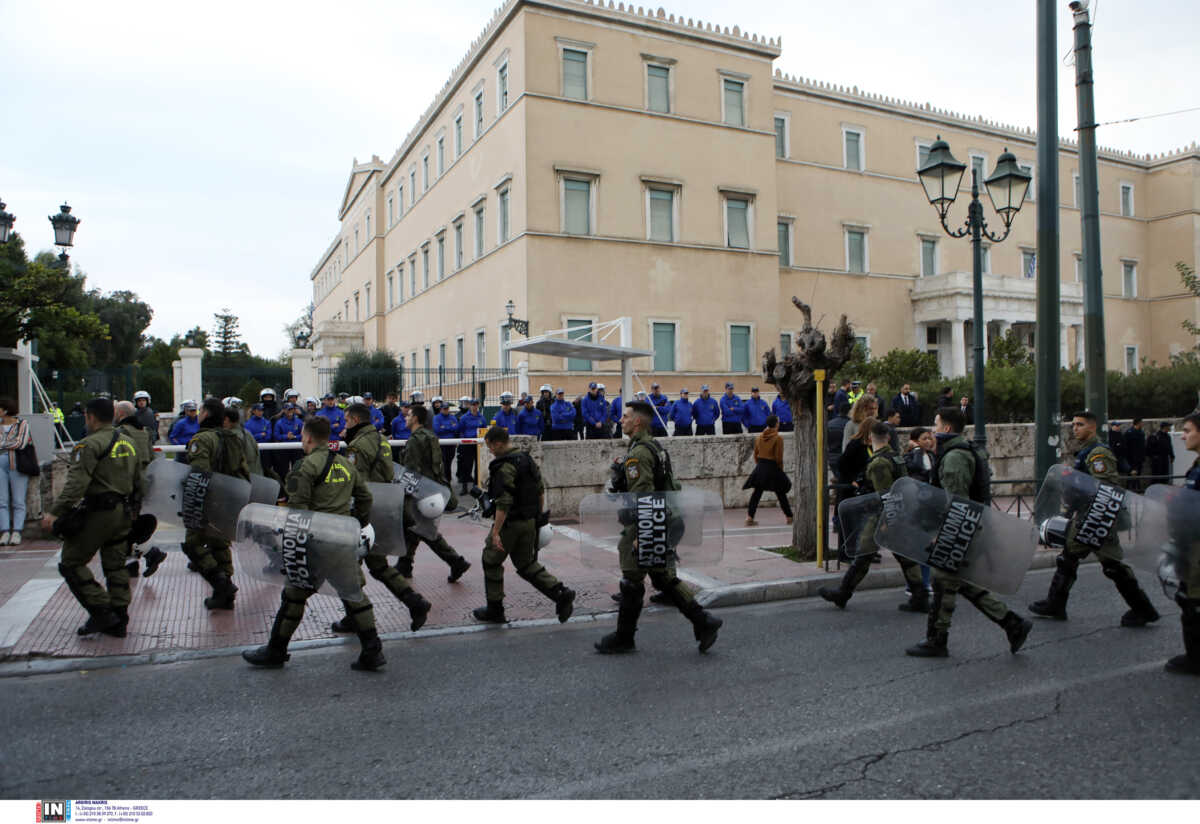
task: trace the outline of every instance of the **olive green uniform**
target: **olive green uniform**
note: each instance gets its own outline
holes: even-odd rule
[[[115,609],[117,616],[123,616],[130,602],[129,574],[125,567],[133,499],[139,498],[143,488],[143,464],[135,442],[106,423],[76,444],[73,450],[66,484],[49,513],[59,519],[80,504],[87,510],[81,530],[64,539],[59,570],[73,595],[92,616]],[[107,589],[101,587],[87,566],[98,550],[101,556],[101,565]]]
[[[450,489],[450,499],[446,507],[447,511],[457,508],[457,498],[444,472],[440,445],[436,436],[429,427],[422,426],[412,432],[405,446],[403,464],[405,468],[445,485]],[[431,540],[418,535],[410,530],[406,530],[405,539],[408,553],[397,561],[396,568],[406,577],[411,579],[414,556],[419,543],[424,541],[437,556],[451,568],[451,580],[457,580],[470,565],[445,539],[440,533]],[[415,520],[412,513],[416,503],[410,497],[405,504],[405,523],[412,524]]]
[[[1170,531],[1187,566],[1181,576],[1180,587],[1174,598],[1181,609],[1181,627],[1185,652],[1168,660],[1165,668],[1173,673],[1200,675],[1200,536],[1176,527]],[[1200,458],[1196,458],[1187,475],[1184,487],[1193,490],[1200,490]]]
[[[136,423],[136,416],[131,416],[118,423],[117,428],[134,443],[142,473],[158,455],[154,452],[148,432]],[[132,567],[129,570],[132,577],[136,576],[138,566],[135,559],[140,558],[140,551],[135,549],[133,544],[129,543],[127,547],[127,563],[132,563]],[[135,517],[138,513],[131,510],[131,514]],[[128,558],[134,558],[132,562]]]
[[[236,430],[220,427],[218,419],[209,417],[201,423],[201,429],[188,441],[187,450],[189,464],[195,471],[221,473],[249,481],[250,473],[243,440]],[[187,529],[182,549],[196,569],[207,578],[215,568],[230,578],[234,573],[229,540],[210,535],[203,529]]]

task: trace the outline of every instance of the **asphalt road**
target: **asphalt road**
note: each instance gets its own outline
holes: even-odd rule
[[[1151,593],[1164,618],[1139,631],[1118,627],[1124,605],[1095,564],[1082,568],[1066,623],[1038,621],[1023,652],[1011,656],[1002,632],[960,598],[949,659],[909,659],[902,649],[922,637],[925,619],[896,611],[897,590],[863,591],[843,613],[816,598],[723,610],[726,626],[710,654],[698,655],[687,623],[671,609],[644,612],[637,654],[615,658],[592,654],[591,644],[612,622],[519,628],[387,643],[388,669],[380,675],[350,671],[355,646],[298,652],[283,671],[252,670],[237,657],[0,680],[0,798],[151,798],[1197,798],[1200,788],[1200,679],[1165,674],[1161,662],[1181,649],[1177,609],[1156,590]],[[1020,608],[1044,593],[1049,573],[1033,573],[1011,604]]]

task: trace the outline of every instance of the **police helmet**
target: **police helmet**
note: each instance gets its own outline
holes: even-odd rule
[[[410,399],[410,403],[424,403],[424,397],[423,393],[419,391],[416,391],[411,394]]]
[[[311,403],[316,406],[319,406],[320,404],[319,400],[315,397],[311,396],[305,399],[305,404]]]
[[[597,383],[596,388],[600,391],[605,391],[606,389],[605,384],[601,383]]]
[[[265,388],[260,391],[260,400],[264,398],[269,395],[273,398],[276,396],[275,390],[272,388]]]
[[[443,398],[443,397],[439,395],[432,397],[431,403],[442,403],[444,399]]]
[[[375,543],[376,537],[374,528],[370,523],[360,529],[360,542],[357,551],[359,558],[363,557],[371,551]]]
[[[290,387],[284,391],[284,396],[285,400],[293,397],[300,398],[300,393],[295,389]]]
[[[361,404],[364,402],[364,398],[361,396],[354,395],[356,396],[350,396],[347,400],[348,404]]]
[[[547,523],[539,528],[538,535],[537,545],[539,549],[543,548],[551,543],[554,536],[554,532],[551,526]]]
[[[459,398],[459,402],[460,406],[468,405],[471,401],[471,397],[464,395]]]
[[[197,403],[193,400],[185,400],[181,405],[181,411],[195,411],[197,408]]]
[[[506,403],[511,404],[513,401],[514,397],[513,393],[507,391],[500,394],[499,398],[502,405]]]
[[[349,393],[343,392],[339,393],[338,394],[338,399],[342,400],[346,400],[349,396]]]
[[[429,520],[433,520],[439,517],[445,511],[446,500],[440,493],[435,493],[423,498],[417,502],[417,508],[421,516]]]
[[[244,402],[240,397],[232,396],[227,399],[228,403],[224,404],[227,406],[235,409],[239,409],[243,406]]]
[[[151,397],[149,393],[143,390],[139,390],[134,393],[132,398],[134,402],[140,399],[145,399],[149,403]]]
[[[552,387],[548,384],[544,384],[540,386],[539,392],[544,391],[552,391]]]

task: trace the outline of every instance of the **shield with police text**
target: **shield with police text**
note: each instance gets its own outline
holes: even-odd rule
[[[1066,518],[1064,542],[1073,542],[1091,550],[1119,542],[1131,562],[1148,569],[1154,565],[1148,558],[1138,559],[1128,554],[1135,544],[1135,534],[1143,519],[1144,497],[1062,464],[1056,464],[1048,470],[1035,502],[1034,519],[1039,527],[1055,518]]]
[[[142,513],[154,515],[160,525],[202,530],[212,536],[230,540],[234,537],[239,512],[250,500],[251,484],[245,480],[222,474],[197,471],[179,461],[157,459],[148,466],[145,473],[145,489],[141,509]]]
[[[704,567],[717,565],[723,556],[724,546],[723,505],[718,494],[697,489],[685,489],[671,492],[611,493],[586,495],[580,505],[579,538],[581,557],[587,567],[612,570],[620,567],[622,561],[633,563],[639,568],[651,571],[673,564],[686,567]]]
[[[352,603],[363,600],[358,550],[361,530],[358,521],[353,517],[259,504],[248,504],[242,511],[237,521],[236,539],[232,546],[240,568],[255,578],[268,583],[293,586],[334,596]]]
[[[1135,564],[1156,574],[1168,596],[1173,598],[1182,583],[1195,579],[1195,564],[1200,563],[1200,491],[1166,485],[1153,485],[1147,490],[1141,520],[1136,533],[1133,551],[1130,555]],[[1200,593],[1188,592],[1191,598],[1200,597]]]
[[[368,482],[367,486],[372,496],[370,523],[374,530],[374,542],[370,551],[374,554],[396,556],[404,556],[407,551],[404,535],[404,516],[406,493],[399,484],[375,482]]]
[[[452,496],[449,488],[443,484],[398,465],[395,465],[393,482],[403,489],[408,500],[405,506],[412,531],[423,538],[432,540],[437,537],[439,529],[438,522]]]
[[[280,485],[277,480],[261,475],[251,474],[250,479],[251,486],[250,503],[260,503],[272,505],[276,505],[280,496]]]
[[[842,533],[842,547],[847,555],[853,557],[875,554],[880,548],[875,537],[882,520],[894,517],[900,500],[889,494],[870,493],[847,499],[839,503],[837,511]]]
[[[900,478],[889,490],[885,504],[886,515],[880,519],[874,538],[879,546],[906,558],[944,571],[982,588],[1004,594],[1012,594],[1017,591],[1031,563],[1037,544],[1036,530],[1032,523],[1003,513],[990,507],[910,478]]]

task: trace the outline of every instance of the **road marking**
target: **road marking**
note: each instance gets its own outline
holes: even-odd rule
[[[63,582],[58,570],[59,553],[55,552],[33,578],[28,581],[0,607],[0,648],[11,647],[18,641]]]

